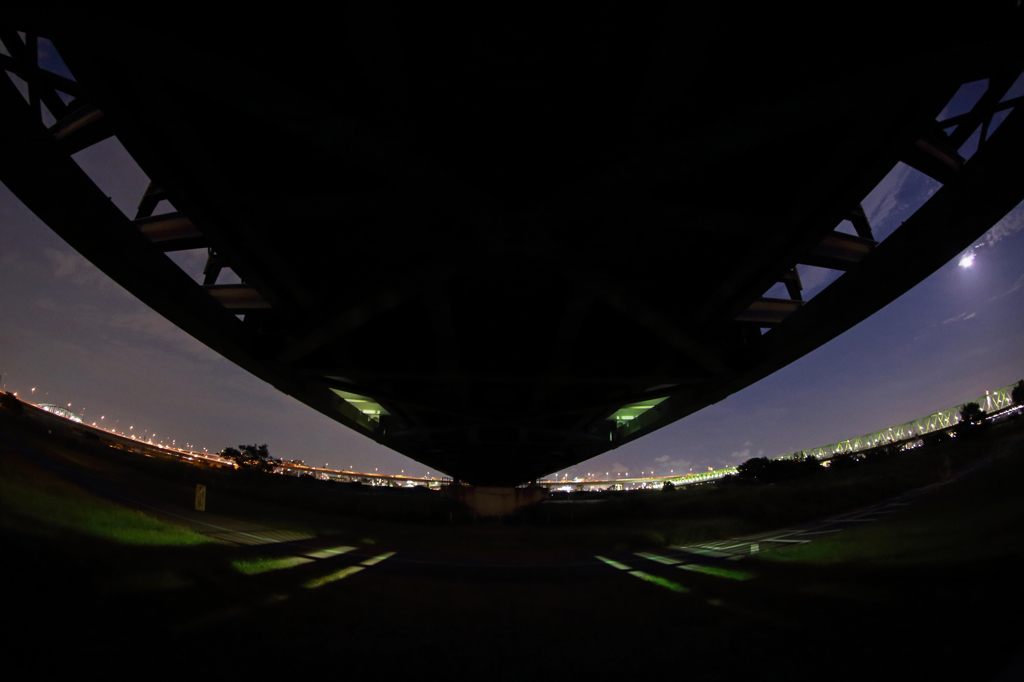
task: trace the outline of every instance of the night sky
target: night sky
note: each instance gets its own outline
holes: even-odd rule
[[[267,443],[275,456],[340,468],[421,475],[430,469],[367,439],[285,395],[206,348],[131,296],[69,247],[0,184],[0,372],[7,390],[34,401],[68,405],[85,419],[135,433],[215,451],[242,443]],[[566,471],[570,475],[695,471],[739,463],[753,456],[777,456],[854,437],[942,410],[1024,379],[1024,203],[1012,211],[969,249],[896,301],[836,339],[753,386],[668,427]],[[899,164],[863,202],[877,239],[884,239],[940,186],[935,181]],[[149,181],[114,138],[77,154],[75,160],[130,218]],[[838,273],[800,265],[805,301],[823,289]],[[942,117],[954,116],[984,92],[985,81],[963,87]],[[200,279],[206,250],[170,254],[187,272]],[[959,153],[968,158],[978,142],[974,138]],[[1024,94],[1024,82],[1020,78],[1009,96]],[[174,210],[165,202],[157,212]],[[838,229],[854,233],[847,223]]]

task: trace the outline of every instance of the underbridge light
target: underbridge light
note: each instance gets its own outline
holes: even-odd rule
[[[660,398],[646,400],[642,402],[623,406],[607,418],[619,422],[629,421],[637,418],[642,415],[647,411],[655,407],[667,398],[664,397]]]
[[[362,414],[372,417],[389,414],[389,412],[373,399],[368,397],[343,391],[332,387],[330,390],[347,403],[359,409]]]

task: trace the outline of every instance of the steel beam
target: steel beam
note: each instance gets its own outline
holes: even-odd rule
[[[137,219],[133,221],[142,234],[146,236],[164,252],[202,248],[207,247],[207,240],[190,219],[180,212],[173,212],[156,216]]]
[[[802,264],[844,271],[849,270],[871,253],[877,242],[839,232],[833,232],[826,236],[808,252],[799,258],[798,262]]]
[[[228,310],[235,312],[272,309],[271,305],[252,285],[240,284],[230,284],[226,285],[215,285],[205,286],[204,289],[211,297],[222,305]]]
[[[739,314],[736,318],[736,322],[753,322],[765,327],[772,327],[782,323],[788,317],[800,309],[803,301],[797,300],[761,298],[752,303],[748,309]]]

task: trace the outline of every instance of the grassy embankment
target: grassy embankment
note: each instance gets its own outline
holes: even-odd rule
[[[1024,507],[1021,490],[1024,479],[1024,443],[1004,444],[1005,449],[991,464],[963,480],[944,488],[887,517],[884,522],[869,524],[805,545],[782,548],[759,557],[768,561],[806,563],[823,565],[853,562],[899,566],[952,564],[969,559],[973,561],[996,560],[1011,554],[1019,554],[1024,546]]]
[[[7,452],[0,453],[0,529],[32,535],[54,538],[80,535],[96,537],[127,545],[182,546],[209,543],[213,540],[188,528],[160,520],[143,512],[122,506],[88,492],[83,489]]]

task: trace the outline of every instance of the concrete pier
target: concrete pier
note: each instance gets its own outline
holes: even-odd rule
[[[511,487],[482,487],[457,484],[442,487],[441,492],[442,496],[464,503],[476,516],[491,517],[499,517],[508,515],[520,508],[534,504],[548,498],[549,493],[546,488],[539,486],[531,486],[523,488]]]

